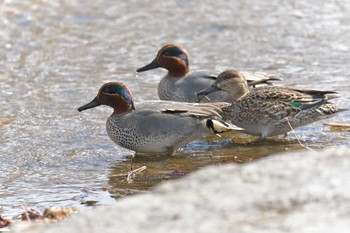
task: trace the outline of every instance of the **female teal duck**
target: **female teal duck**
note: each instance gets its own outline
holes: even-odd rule
[[[230,130],[241,130],[240,128],[227,124],[221,120],[220,113],[222,108],[231,105],[228,103],[203,103],[199,104],[193,103],[185,103],[166,101],[146,101],[135,106],[131,92],[123,83],[117,82],[110,82],[103,85],[100,89],[97,96],[89,103],[79,108],[79,112],[101,105],[111,106],[114,110],[113,114],[108,118],[106,125],[108,135],[115,143],[121,146],[140,153],[164,153],[171,154],[178,148],[192,141],[200,138],[211,133],[219,133]]]
[[[285,87],[269,86],[265,86],[249,89],[246,79],[237,71],[233,70],[229,70],[221,73],[215,83],[210,87],[198,93],[199,97],[200,96],[219,91],[223,91],[227,92],[229,96],[227,101],[232,103],[232,105],[223,109],[223,119],[229,121],[234,124],[245,129],[248,134],[254,135],[263,138],[287,133],[293,129],[291,127],[295,128],[309,124],[319,120],[333,116],[334,113],[340,111],[335,104],[328,101],[336,96],[329,94],[336,94],[336,92],[330,91],[300,90]]]
[[[212,85],[215,81],[218,74],[212,74],[208,72],[201,72],[189,73],[189,55],[185,49],[175,44],[167,44],[160,49],[155,59],[149,64],[138,69],[137,72],[141,72],[161,67],[167,69],[168,73],[161,80],[158,87],[158,95],[161,100],[167,100],[183,102],[198,102],[198,98],[196,92],[200,91]],[[274,77],[269,77],[262,73],[241,72],[243,74],[251,85],[255,85],[268,82],[274,80],[280,80]],[[227,94],[222,91],[221,91],[208,95],[208,99],[202,99],[202,102],[216,102],[223,101],[227,98]]]

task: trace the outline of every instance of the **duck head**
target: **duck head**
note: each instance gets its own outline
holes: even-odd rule
[[[237,99],[249,92],[249,89],[247,81],[244,77],[245,76],[241,75],[239,71],[233,70],[228,70],[219,74],[219,75],[213,85],[197,93],[198,98],[201,98],[201,96],[205,96],[211,93],[213,93],[219,91],[224,91],[228,93],[229,95],[230,100],[235,99]]]
[[[160,67],[167,69],[170,76],[175,77],[182,77],[186,75],[189,71],[189,56],[186,50],[183,48],[177,45],[173,44],[167,44],[161,48],[158,52],[157,56],[156,57],[152,62],[147,65],[137,69],[137,72],[141,72],[153,69]]]
[[[123,83],[117,82],[110,82],[103,85],[100,89],[96,97],[89,103],[78,108],[79,112],[102,105],[106,105],[112,107],[114,110],[114,114],[119,114],[129,112],[135,109],[134,104],[133,97],[129,89]]]

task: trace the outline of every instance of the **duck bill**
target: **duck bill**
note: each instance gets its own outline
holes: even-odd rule
[[[79,112],[92,108],[96,107],[102,104],[98,101],[97,97],[95,97],[91,102],[78,108],[78,110]]]
[[[202,96],[206,96],[210,94],[221,90],[219,89],[215,86],[211,86],[203,90],[196,93],[199,99]]]
[[[159,62],[158,64],[157,59],[155,59],[150,63],[149,64],[137,69],[136,71],[139,72],[141,72],[153,69],[160,67]]]

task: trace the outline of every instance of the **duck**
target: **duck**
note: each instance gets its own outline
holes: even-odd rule
[[[338,93],[333,91],[303,90],[280,86],[262,86],[254,88],[250,88],[246,79],[238,70],[226,70],[220,74],[213,85],[197,93],[200,99],[205,95],[220,91],[224,91],[229,95],[225,101],[232,103],[231,105],[222,109],[222,115],[224,120],[244,129],[245,133],[264,139],[268,137],[286,134],[296,128],[310,124],[317,121],[331,117],[336,113],[345,110],[338,108],[335,104],[330,102],[331,99],[336,98]]]
[[[187,103],[157,100],[144,101],[135,105],[133,96],[131,92],[125,84],[120,82],[107,82],[99,90],[97,96],[90,102],[76,109],[80,112],[102,105],[105,105],[113,108],[113,112],[107,120],[106,125],[107,133],[112,141],[118,145],[134,151],[138,154],[149,153],[159,153],[172,154],[179,148],[193,141],[201,138],[210,134],[217,134],[232,130],[242,130],[241,128],[225,122],[221,120],[221,112],[223,107],[228,107],[230,103],[221,102],[215,103]]]
[[[168,72],[160,81],[158,87],[158,95],[161,100],[184,102],[191,102],[193,103],[198,102],[197,92],[211,86],[217,79],[218,72],[196,72],[190,73],[189,68],[189,62],[190,60],[188,52],[181,46],[174,44],[165,44],[158,52],[156,58],[146,65],[137,69],[136,72],[143,72],[161,67],[167,70]],[[249,85],[253,87],[260,84],[271,84],[271,81],[281,80],[280,78],[269,76],[261,72],[242,72],[248,81]],[[200,102],[221,102],[227,98],[227,94],[223,91],[220,91],[207,95],[207,97],[200,100]]]

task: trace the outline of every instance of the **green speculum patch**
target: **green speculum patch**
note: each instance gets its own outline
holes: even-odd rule
[[[294,107],[301,107],[302,105],[302,103],[300,102],[290,102],[288,103]]]

